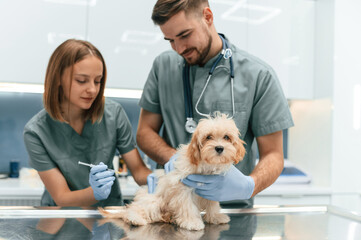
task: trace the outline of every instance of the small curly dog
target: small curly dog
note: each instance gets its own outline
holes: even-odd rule
[[[154,194],[149,194],[146,188],[141,188],[136,194],[134,200],[131,204],[121,207],[117,212],[109,212],[101,208],[98,209],[102,215],[107,218],[119,218],[128,223],[136,226],[145,225],[149,223],[161,222],[172,223],[189,230],[202,230],[205,226],[203,220],[208,223],[215,224],[222,224],[227,223],[231,220],[226,214],[220,213],[220,206],[218,202],[205,199],[195,194],[193,189],[183,184],[181,180],[192,174],[201,174],[205,175],[218,174],[223,174],[230,168],[232,164],[236,164],[243,159],[245,152],[244,143],[239,137],[240,133],[233,120],[228,118],[226,114],[217,113],[213,114],[215,116],[200,120],[189,144],[180,146],[178,150],[179,157],[174,163],[174,170],[166,174],[159,174],[158,184]],[[202,220],[201,211],[205,212]]]

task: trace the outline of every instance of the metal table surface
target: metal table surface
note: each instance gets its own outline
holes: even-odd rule
[[[7,239],[130,239],[148,239],[152,240],[169,239],[231,239],[270,240],[287,239],[314,240],[327,239],[336,240],[345,239],[349,240],[361,239],[361,215],[331,206],[256,206],[249,209],[222,209],[222,212],[229,214],[231,220],[229,224],[217,225],[206,224],[205,230],[199,231],[189,231],[170,224],[158,223],[139,227],[131,226],[118,219],[104,219],[95,208],[90,208],[31,207],[0,207],[0,239]]]

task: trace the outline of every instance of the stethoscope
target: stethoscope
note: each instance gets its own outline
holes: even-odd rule
[[[229,59],[230,63],[230,69],[231,87],[232,109],[232,115],[231,117],[232,119],[235,113],[234,98],[233,82],[234,80],[234,73],[232,56],[232,52],[229,46],[227,40],[223,36],[219,35],[222,41],[222,49],[221,53],[216,60],[210,69],[208,77],[201,93],[196,103],[195,108],[196,112],[200,115],[206,117],[210,116],[210,114],[206,114],[202,113],[198,110],[198,105],[201,100],[211,78],[215,69],[222,57],[225,59]],[[190,87],[189,73],[190,67],[185,61],[183,69],[183,83],[184,89],[185,109],[186,119],[185,128],[188,133],[193,133],[197,125],[196,121],[193,118],[192,103],[192,99]]]

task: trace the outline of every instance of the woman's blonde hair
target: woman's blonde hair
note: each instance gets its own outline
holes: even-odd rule
[[[57,47],[50,58],[47,68],[44,86],[43,103],[46,110],[52,118],[64,122],[66,122],[61,110],[61,102],[64,95],[61,83],[61,79],[66,68],[71,67],[70,72],[70,81],[72,81],[73,69],[74,64],[75,64],[82,60],[89,55],[99,58],[103,65],[103,70],[99,93],[98,94],[91,107],[86,112],[85,119],[91,119],[92,123],[99,122],[101,121],[104,111],[104,105],[105,101],[104,96],[104,92],[107,74],[105,62],[99,50],[89,42],[82,40],[70,39],[67,40]],[[69,93],[71,90],[70,86]]]

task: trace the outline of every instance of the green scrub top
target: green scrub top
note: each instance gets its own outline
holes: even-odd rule
[[[90,167],[79,165],[78,161],[98,165],[101,161],[113,170],[113,158],[117,149],[120,154],[126,153],[132,150],[137,146],[133,137],[131,125],[126,114],[121,105],[107,98],[105,104],[104,114],[101,122],[92,124],[90,120],[85,123],[82,134],[80,136],[69,124],[52,119],[48,113],[44,109],[32,118],[26,125],[24,131],[24,140],[29,156],[29,165],[38,171],[46,171],[54,168],[58,168],[66,180],[71,191],[80,190],[89,187],[89,177]],[[95,206],[115,206],[123,204],[118,180],[116,179],[112,187],[111,193],[107,199],[99,201]],[[55,203],[46,188],[41,201],[41,206],[55,206]]]
[[[254,170],[256,155],[251,149],[255,138],[288,128],[294,125],[288,104],[274,70],[261,60],[239,49],[230,43],[234,67],[234,91],[235,113],[233,118],[241,134],[240,138],[246,142],[245,148],[247,152],[243,160],[236,167],[241,170],[244,174],[248,175]],[[187,144],[191,138],[191,134],[185,131],[185,124],[186,120],[183,81],[182,75],[184,63],[184,59],[174,51],[170,50],[162,53],[155,59],[144,88],[139,104],[145,110],[156,113],[161,114],[164,122],[163,138],[171,146],[176,148],[181,144]],[[222,58],[218,64],[208,85],[198,105],[198,110],[202,113],[211,113],[218,111],[232,116],[232,105],[230,71],[230,60]],[[195,106],[204,87],[210,70],[218,55],[211,59],[202,67],[196,65],[190,67],[190,80],[194,121],[198,122],[203,117],[196,112]],[[248,206],[253,204],[252,199],[244,202]]]

